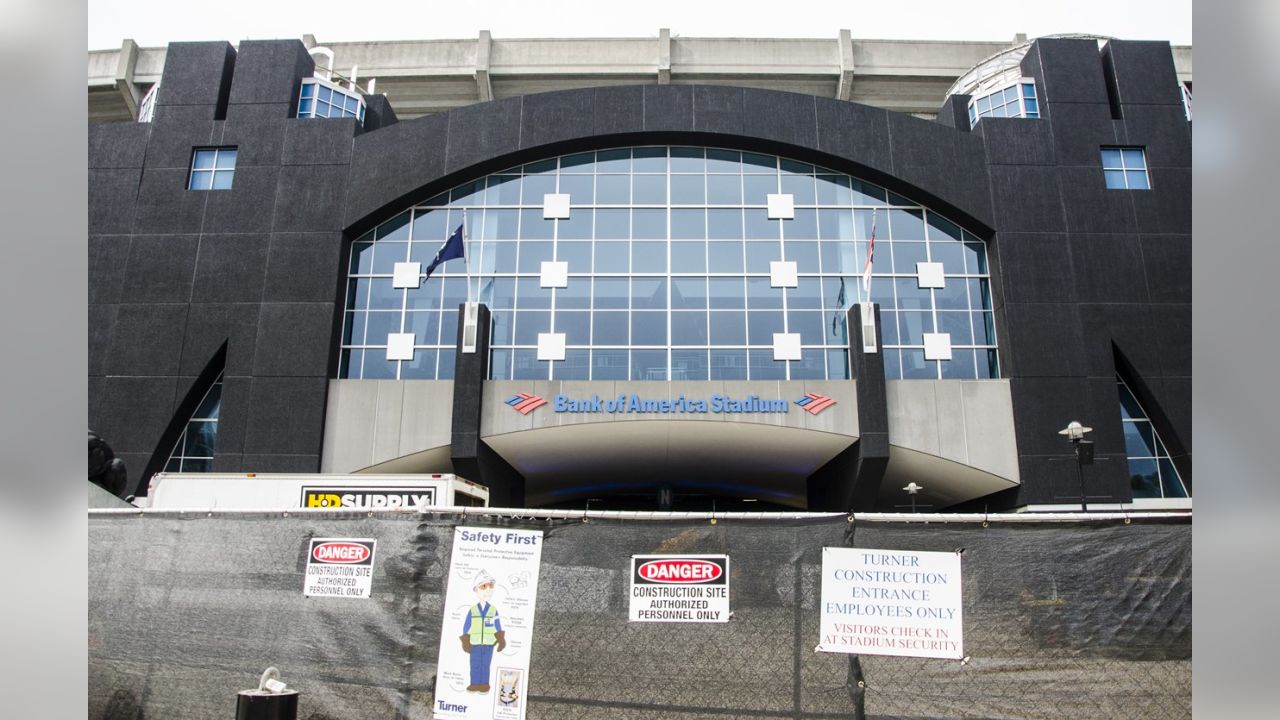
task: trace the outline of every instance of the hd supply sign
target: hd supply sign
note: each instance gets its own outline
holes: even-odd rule
[[[370,598],[372,575],[376,546],[376,539],[314,538],[310,540],[304,587],[304,597]]]
[[[724,555],[643,555],[632,557],[632,564],[629,620],[633,622],[661,622],[704,623],[727,622],[730,616],[729,603],[729,557]]]
[[[351,488],[331,486],[303,486],[300,504],[303,508],[355,509],[385,510],[390,509],[407,509],[414,510],[433,506],[435,502],[435,487],[410,488],[400,487],[391,488],[359,487]]]

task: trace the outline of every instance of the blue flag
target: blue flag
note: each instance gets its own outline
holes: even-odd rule
[[[424,280],[429,277],[438,265],[450,260],[464,257],[463,224],[458,227],[438,250],[434,258],[426,268]]]

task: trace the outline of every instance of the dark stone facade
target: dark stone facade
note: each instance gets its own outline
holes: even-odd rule
[[[243,41],[237,50],[225,43],[171,43],[153,122],[89,127],[90,422],[130,468],[131,487],[158,469],[211,377],[226,372],[215,469],[307,472],[319,469],[327,386],[335,371],[344,258],[351,239],[408,205],[470,179],[529,160],[562,153],[630,144],[704,144],[767,152],[823,165],[879,184],[945,214],[988,241],[1003,376],[1011,379],[1022,486],[998,505],[1075,501],[1079,492],[1069,445],[1055,432],[1074,418],[1093,426],[1099,461],[1087,474],[1090,502],[1130,500],[1114,377],[1121,371],[1152,418],[1185,481],[1191,482],[1190,344],[1191,142],[1168,43],[1112,41],[1100,52],[1094,40],[1041,39],[1022,60],[1023,74],[1036,80],[1041,120],[985,118],[969,131],[964,96],[948,98],[936,123],[838,100],[752,89],[703,86],[635,86],[590,88],[488,102],[400,123],[384,98],[371,96],[363,129],[353,120],[299,120],[293,117],[299,84],[315,67],[298,41]],[[225,145],[239,149],[233,189],[218,193],[185,190],[193,148]],[[1104,144],[1145,147],[1151,191],[1106,190],[1098,148]],[[455,428],[454,455],[483,469],[485,448]]]

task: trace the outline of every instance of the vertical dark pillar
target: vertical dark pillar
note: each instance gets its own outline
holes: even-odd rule
[[[968,103],[971,98],[971,95],[952,95],[947,97],[939,110],[936,121],[949,127],[966,132],[971,130],[968,112]]]
[[[842,507],[856,511],[869,511],[874,510],[889,457],[886,385],[880,327],[880,310],[878,305],[872,305],[875,322],[875,339],[877,353],[863,353],[863,326],[861,320],[861,305],[856,304],[848,311],[847,320],[849,329],[851,369],[857,382],[859,437],[853,477],[836,495]]]
[[[459,304],[452,423],[451,454],[455,473],[469,480],[485,485],[490,490],[490,505],[496,507],[521,507],[524,503],[524,485],[522,477],[481,439],[481,423],[484,384],[488,377],[490,310],[481,303],[477,309],[477,326],[476,349],[474,353],[462,353],[466,308],[466,304]]]
[[[156,96],[156,121],[179,118],[184,121],[198,119],[208,121],[224,118],[237,52],[228,42],[175,42],[168,45],[159,91]]]

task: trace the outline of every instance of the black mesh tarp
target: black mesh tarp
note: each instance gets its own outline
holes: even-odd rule
[[[301,694],[300,719],[429,718],[453,526],[501,525],[545,531],[529,686],[531,720],[571,718],[628,719],[930,717],[1062,718],[1097,717],[1169,718],[1190,716],[1191,580],[1189,521],[1108,521],[1073,523],[887,523],[832,517],[787,520],[557,519],[328,513],[177,515],[91,513],[89,567],[89,719],[234,718],[235,692],[255,685],[262,668],[273,664]],[[821,550],[824,546],[963,551],[966,661],[817,654]],[[729,554],[733,619],[727,624],[628,623],[629,556],[658,553]],[[370,537],[379,540],[371,600],[303,598],[301,586],[310,537]]]

